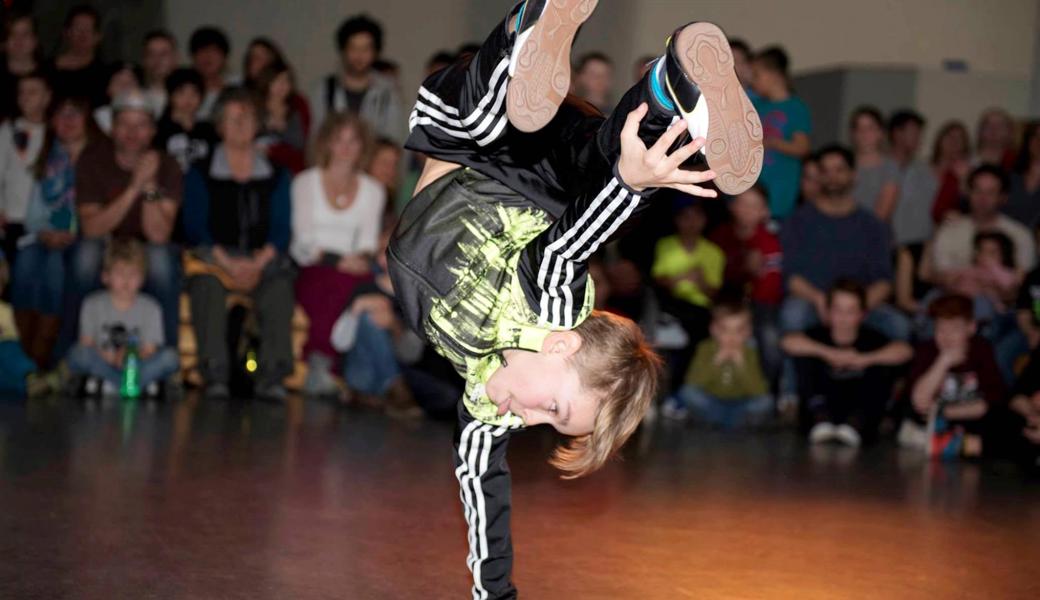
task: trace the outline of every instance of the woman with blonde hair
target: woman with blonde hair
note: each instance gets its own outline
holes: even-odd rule
[[[335,395],[337,388],[331,374],[335,366],[337,354],[330,341],[332,327],[359,285],[372,279],[372,263],[377,247],[386,198],[386,189],[363,170],[373,146],[369,130],[356,115],[335,112],[327,118],[316,134],[312,150],[312,167],[297,175],[291,187],[293,237],[289,252],[301,268],[296,283],[296,298],[310,319],[308,340],[303,350],[308,362],[308,375],[304,391],[312,395]]]

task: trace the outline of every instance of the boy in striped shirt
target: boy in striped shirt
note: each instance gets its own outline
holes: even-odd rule
[[[635,430],[657,392],[659,361],[631,320],[592,310],[594,294],[587,268],[588,258],[645,208],[652,191],[664,186],[711,198],[716,193],[698,185],[712,179],[728,194],[742,191],[757,179],[762,155],[760,122],[732,70],[732,56],[724,36],[713,24],[695,23],[681,28],[667,42],[667,52],[623,98],[609,120],[586,103],[568,96],[571,42],[579,26],[592,14],[596,0],[532,0],[518,4],[475,54],[431,75],[420,88],[406,147],[429,156],[414,197],[403,212],[388,249],[389,270],[406,322],[451,361],[466,381],[455,444],[455,463],[468,527],[474,598],[513,598],[517,593],[511,581],[510,477],[504,454],[512,431],[546,423],[572,438],[551,460],[568,477],[580,477],[602,466]],[[694,155],[706,157],[711,169],[696,172],[679,167]]]

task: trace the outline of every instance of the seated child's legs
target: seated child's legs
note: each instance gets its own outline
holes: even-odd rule
[[[0,341],[0,365],[4,365],[0,372],[0,392],[19,395],[24,395],[26,391],[26,378],[36,370],[36,366],[29,357],[25,354],[19,341],[15,340]]]
[[[141,360],[138,377],[139,385],[143,388],[154,382],[162,382],[175,373],[179,367],[179,355],[173,347],[159,347],[153,355]]]
[[[722,426],[727,424],[727,409],[725,402],[707,393],[696,385],[686,384],[680,388],[678,395],[683,404],[692,411],[697,419],[713,426]]]
[[[170,244],[155,244],[147,243],[145,247],[147,258],[146,280],[143,290],[158,301],[163,313],[164,338],[167,344],[177,347],[179,334],[179,301],[181,289],[180,262],[180,254],[176,247]]]
[[[773,409],[773,401],[771,396],[767,395],[763,395],[755,397],[734,401],[735,415],[732,423],[734,426],[739,425],[757,426],[766,423],[772,415]]]
[[[68,368],[74,373],[87,376],[100,378],[116,386],[121,385],[122,371],[105,360],[97,348],[77,344],[70,351],[67,358]]]
[[[867,316],[864,322],[892,340],[906,341],[910,340],[912,325],[909,319],[899,310],[889,304],[881,304],[872,310]]]
[[[358,321],[356,336],[354,345],[344,357],[344,378],[350,387],[364,394],[379,395],[385,393],[390,385],[401,373],[394,351],[390,334],[374,324],[367,314],[362,314]]]

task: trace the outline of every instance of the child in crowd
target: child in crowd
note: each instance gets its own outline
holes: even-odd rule
[[[801,426],[809,431],[809,440],[814,443],[835,441],[854,447],[874,439],[891,394],[895,376],[894,368],[908,363],[912,356],[912,349],[907,343],[887,338],[863,323],[866,316],[866,292],[863,286],[851,280],[839,280],[829,291],[827,297],[827,324],[814,327],[805,332],[796,332],[785,335],[782,341],[784,351],[795,357],[798,373]]]
[[[710,237],[725,254],[725,267],[724,280],[726,288],[750,299],[754,333],[765,371],[769,380],[776,378],[782,358],[779,353],[778,310],[783,297],[782,250],[778,237],[768,229],[770,218],[767,190],[758,182],[749,189],[729,200],[729,210],[733,220],[718,227]]]
[[[1012,241],[1004,232],[978,232],[974,238],[974,256],[972,265],[959,271],[953,281],[950,291],[974,299],[976,321],[988,321],[1007,312],[1009,306],[1015,298],[1018,284],[1018,277],[1015,266],[1014,246]]]
[[[0,301],[0,367],[0,396],[9,395],[21,398],[27,396],[33,397],[43,395],[58,387],[51,377],[44,377],[37,373],[37,366],[24,352],[16,325],[12,308],[8,303]],[[4,254],[0,250],[0,295],[4,291],[9,277],[9,268]]]
[[[904,446],[926,449],[931,456],[979,456],[982,452],[984,439],[990,432],[987,417],[992,410],[1003,404],[1005,388],[990,344],[978,335],[972,300],[962,295],[946,295],[934,301],[928,310],[935,323],[935,338],[917,349],[908,383],[910,394],[910,411],[899,432],[899,442]]]
[[[428,77],[420,88],[406,147],[429,155],[414,198],[405,208],[388,248],[390,275],[407,324],[433,344],[466,379],[466,392],[459,406],[455,465],[468,525],[474,598],[516,598],[511,572],[513,554],[509,521],[511,484],[505,451],[513,431],[545,423],[574,438],[551,461],[569,477],[585,476],[603,465],[635,431],[657,392],[658,361],[636,325],[628,319],[592,310],[594,291],[587,269],[588,259],[632,217],[644,211],[654,190],[667,187],[697,196],[716,196],[698,185],[713,178],[724,193],[739,193],[754,183],[761,166],[761,131],[757,116],[733,72],[733,59],[723,32],[709,23],[691,23],[677,30],[666,44],[667,50],[606,118],[585,102],[566,98],[570,74],[569,50],[575,33],[595,8],[595,0],[526,1],[517,5],[475,53]],[[711,171],[694,172],[679,167],[702,149]]]
[[[767,381],[760,365],[758,352],[751,346],[752,318],[750,309],[744,303],[720,303],[712,309],[711,338],[700,343],[687,372],[685,382],[678,394],[665,402],[661,413],[668,418],[684,419],[689,408],[698,419],[711,425],[731,429],[743,424],[757,425],[762,423],[771,415],[773,403],[768,391]]]
[[[85,391],[88,396],[117,394],[122,381],[125,361],[131,348],[135,348],[139,359],[138,384],[147,397],[157,398],[161,392],[160,383],[178,370],[179,359],[175,349],[164,345],[163,323],[161,308],[155,300],[140,293],[147,265],[143,247],[139,241],[117,239],[108,244],[103,260],[102,281],[106,289],[94,293],[86,298],[81,309],[79,343],[70,350],[67,360],[70,371],[87,377]]]

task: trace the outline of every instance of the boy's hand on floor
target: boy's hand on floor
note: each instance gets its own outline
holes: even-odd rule
[[[672,145],[687,129],[685,120],[677,121],[648,149],[638,135],[640,123],[648,111],[648,105],[644,103],[628,114],[621,136],[621,157],[618,163],[618,174],[626,185],[638,191],[648,188],[666,187],[697,196],[715,198],[718,192],[696,185],[713,179],[716,175],[711,171],[692,171],[681,169],[680,165],[700,150],[704,143],[703,137],[694,140],[669,155],[667,151]]]

